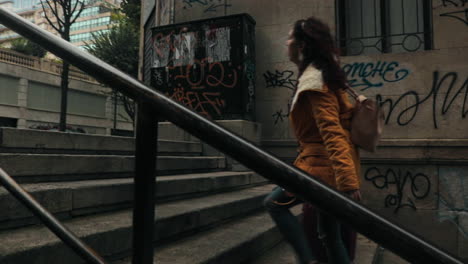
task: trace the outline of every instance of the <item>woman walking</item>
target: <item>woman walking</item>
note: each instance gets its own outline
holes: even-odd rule
[[[325,183],[357,200],[361,200],[359,176],[360,167],[358,153],[351,141],[349,131],[353,109],[353,105],[349,102],[344,89],[346,85],[346,77],[339,64],[337,51],[335,47],[333,38],[327,25],[315,18],[311,18],[297,21],[290,32],[287,43],[289,59],[298,67],[299,81],[292,98],[290,109],[290,122],[299,144],[299,153],[293,165],[313,176],[317,177]],[[303,230],[296,217],[291,214],[289,208],[303,202],[283,189],[278,187],[265,199],[264,203],[268,211],[287,241],[291,244],[296,253],[300,263],[318,263],[315,255],[311,250]],[[341,225],[334,217],[322,211],[318,211],[317,217],[319,237],[326,247],[329,263],[350,263],[348,255],[341,238]]]

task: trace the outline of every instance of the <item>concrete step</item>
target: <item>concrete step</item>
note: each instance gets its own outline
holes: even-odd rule
[[[368,238],[360,234],[359,233],[357,239],[356,252],[356,256],[354,262],[355,264],[366,263],[373,264],[378,264],[374,262],[377,260],[376,259],[376,252],[378,245],[374,242]]]
[[[379,246],[376,250],[373,264],[408,264],[410,263],[400,257],[389,250]]]
[[[217,263],[229,264],[248,263],[248,261],[268,250],[280,242],[282,238],[271,218],[265,211],[243,217],[219,226],[213,229],[202,232],[179,241],[175,241],[167,245],[155,248],[154,257],[154,263],[163,264],[171,264],[175,263],[180,264]],[[131,264],[131,258],[127,258],[116,262],[113,264]],[[299,205],[292,210],[295,215],[299,215],[301,210]]]
[[[174,240],[186,234],[217,224],[231,218],[246,215],[262,208],[262,201],[267,193],[271,192],[272,184],[238,191],[222,193],[194,199],[169,202],[156,206],[156,217],[155,224],[156,242]],[[34,263],[39,264],[66,264],[85,263],[76,254],[69,249],[53,234],[47,228],[40,226],[33,226],[14,230],[0,231],[0,255],[2,264]],[[105,214],[86,216],[65,221],[65,225],[101,255],[109,259],[128,254],[131,247],[132,235],[132,214],[130,210],[125,210]],[[265,228],[267,217],[248,225],[249,229],[248,234]],[[222,240],[215,239],[212,244],[213,248],[227,243]]]
[[[272,248],[257,258],[249,261],[244,264],[294,264],[298,263],[296,260],[295,254],[292,248],[289,243],[288,243],[283,240]]]
[[[133,179],[127,178],[125,179],[113,179],[84,181],[23,184],[22,187],[38,200],[40,204],[60,219],[67,219],[83,215],[132,207],[133,195]],[[266,183],[266,179],[252,172],[235,172],[224,171],[209,173],[166,176],[158,177],[156,184],[156,200],[163,201],[194,197],[222,191],[244,188]],[[39,221],[33,215],[3,188],[0,189],[0,229],[5,229],[37,223]]]
[[[259,257],[251,261],[244,263],[245,264],[295,264],[297,263],[294,251],[290,245],[287,242],[283,241]],[[373,242],[362,235],[358,235],[356,249],[356,257],[353,263],[358,264],[378,264],[374,262],[373,263],[377,245]],[[388,264],[385,262],[381,262],[381,264]]]
[[[91,154],[114,155],[131,155],[135,149],[135,143],[134,138],[111,136],[81,134],[77,133],[69,133],[46,131],[26,129],[4,128],[0,128],[0,153],[24,153],[47,154]],[[167,140],[160,139],[158,142],[158,152],[167,154],[192,155],[200,155],[203,146],[198,142]]]
[[[134,156],[105,155],[73,155],[51,154],[0,154],[0,167],[2,168],[19,182],[59,181],[74,180],[107,178],[126,177],[133,175],[134,167]],[[190,157],[192,156],[158,156],[157,161],[157,169],[159,175],[213,171],[225,169],[226,165],[226,161],[224,157],[204,156]]]

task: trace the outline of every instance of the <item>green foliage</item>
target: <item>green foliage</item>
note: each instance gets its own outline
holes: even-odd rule
[[[10,49],[27,55],[39,57],[43,58],[46,54],[48,52],[39,45],[35,43],[23,38],[19,38],[12,41]]]
[[[127,22],[133,25],[138,29],[139,29],[140,21],[141,5],[141,1],[139,0],[123,0],[120,6],[120,11],[124,14],[125,14]]]
[[[138,77],[139,42],[140,12],[141,2],[138,0],[124,0],[119,9],[114,10],[111,15],[111,21],[115,23],[109,29],[109,31],[103,33],[93,34],[93,39],[86,45],[86,49],[92,54],[115,67],[136,78]],[[119,93],[112,93],[116,100],[122,102],[126,112],[130,118],[134,119],[135,111],[135,104],[131,99]]]
[[[86,48],[90,53],[134,77],[136,77],[138,73],[138,64],[139,36],[132,25],[125,23],[120,23],[111,27],[108,32],[93,34],[93,38],[90,43],[87,44]]]
[[[122,22],[114,25],[106,32],[101,32],[97,34],[93,34],[93,39],[86,47],[87,51],[111,65],[136,78],[138,77],[139,42],[139,34],[133,25],[129,23]],[[122,102],[127,113],[130,118],[134,119],[135,105],[131,99],[119,93],[112,96],[117,96],[117,100]]]

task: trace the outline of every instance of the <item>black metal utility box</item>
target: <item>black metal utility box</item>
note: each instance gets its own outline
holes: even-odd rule
[[[246,14],[227,16],[156,27],[152,28],[152,42],[151,85],[173,99],[189,107],[195,111],[209,118],[217,120],[237,119],[254,120],[255,100],[255,22],[252,17]]]

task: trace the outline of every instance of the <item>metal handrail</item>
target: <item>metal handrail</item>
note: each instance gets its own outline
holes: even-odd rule
[[[154,112],[214,147],[227,154],[266,178],[296,194],[300,198],[311,202],[319,208],[334,216],[353,227],[357,231],[413,263],[463,263],[451,255],[414,234],[376,214],[367,208],[329,187],[300,170],[285,163],[271,154],[257,147],[253,144],[168,98],[161,93],[150,88],[113,67],[63,40],[27,21],[15,14],[4,9],[0,8],[0,22],[29,39],[37,43],[86,72],[108,86],[112,87],[146,105]]]
[[[98,264],[104,264],[106,263],[103,258],[90,248],[79,238],[75,235],[71,231],[61,224],[59,220],[58,220],[43,207],[29,194],[20,186],[0,167],[0,183],[16,198],[43,222],[46,226],[79,255],[89,263]]]

